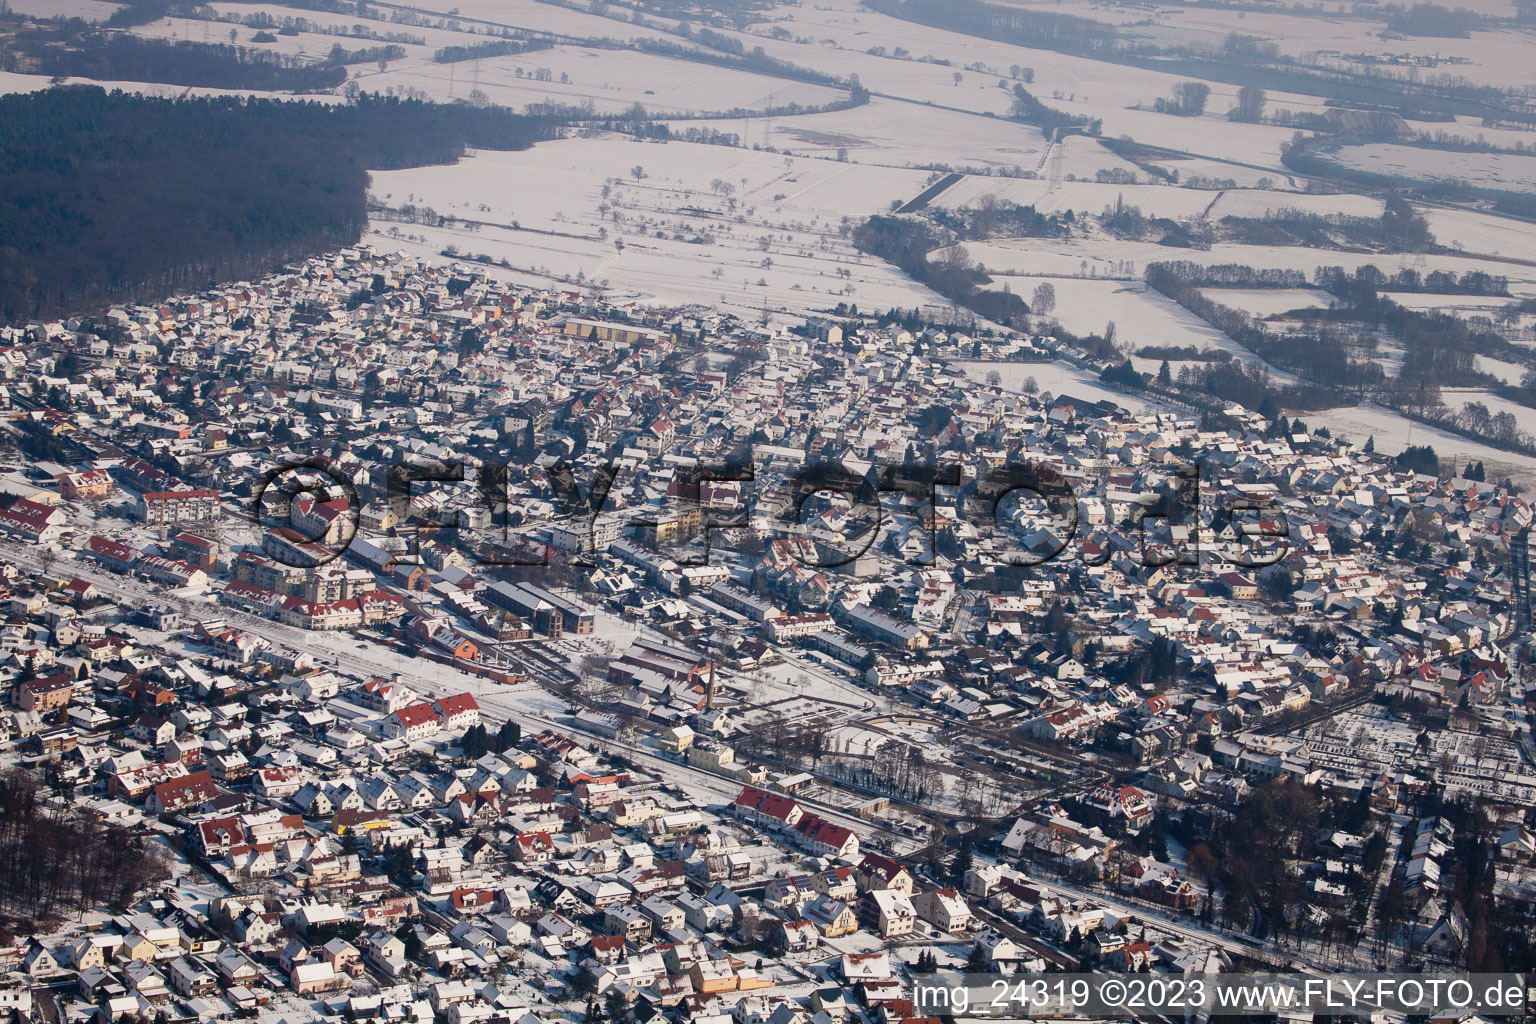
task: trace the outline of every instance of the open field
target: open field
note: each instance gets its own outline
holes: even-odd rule
[[[1275,45],[1285,54],[1334,67],[1357,70],[1363,66],[1347,58],[1354,56],[1406,65],[1418,60],[1445,73],[1460,75],[1480,84],[1500,85],[1529,73],[1530,33],[1518,31],[1473,31],[1468,38],[1404,35],[1386,30],[1385,14],[1373,16],[1368,9],[1351,11],[1294,5],[1269,10],[1127,5],[1097,5],[1085,16],[1118,25],[1137,38],[1165,45],[1186,45],[1218,49],[1232,32],[1250,36]],[[1510,3],[1458,3],[1456,6],[1507,19],[1513,14]],[[1008,5],[1025,9],[1055,10],[1055,5],[1032,1]],[[1405,67],[1381,67],[1381,71],[1405,74]]]
[[[846,94],[832,88],[633,51],[564,45],[519,55],[449,63],[426,61],[398,62],[382,73],[366,67],[354,71],[354,80],[370,91],[417,89],[436,101],[468,98],[476,89],[489,102],[520,110],[532,103],[591,104],[597,113],[620,113],[639,102],[653,113],[690,114],[738,109],[764,110],[795,104],[818,107],[840,99]]]
[[[1485,356],[1477,356],[1476,361],[1476,367],[1481,372],[1490,374],[1509,384],[1519,384],[1530,369],[1522,364],[1500,360]],[[1526,415],[1531,415],[1531,411],[1527,411]]]
[[[104,21],[122,6],[105,0],[10,0],[8,5],[13,12],[41,18],[50,18],[58,16],[83,19],[89,21]]]
[[[613,294],[663,302],[720,304],[753,315],[762,309],[827,310],[844,300],[880,309],[943,301],[888,266],[857,253],[843,235],[843,218],[875,213],[922,190],[922,172],[786,157],[731,148],[674,142],[643,144],[611,136],[541,144],[523,153],[482,152],[455,165],[374,174],[373,196],[392,207],[412,205],[483,224],[434,227],[377,220],[372,227],[386,246],[401,244],[400,234],[426,240],[414,244],[434,252],[453,244],[460,252],[507,260],[519,280],[607,283]]]
[[[1536,224],[1475,211],[1428,208],[1423,214],[1438,243],[1470,252],[1513,260],[1536,261]]]
[[[950,112],[877,97],[864,107],[791,117],[715,119],[673,123],[672,128],[701,127],[738,135],[743,146],[769,148],[798,154],[832,156],[844,149],[851,162],[897,167],[922,167],[936,165],[1031,170],[1038,166],[1046,148],[1037,129],[1007,120],[954,115]]]
[[[1063,239],[1002,239],[965,243],[970,254],[995,272],[1029,274],[1127,273],[1123,268],[1130,265],[1129,274],[1139,277],[1148,261],[1188,261],[1204,265],[1235,263],[1258,267],[1300,270],[1309,276],[1320,266],[1340,266],[1351,270],[1364,265],[1374,265],[1389,275],[1407,266],[1423,275],[1438,269],[1459,274],[1475,270],[1508,277],[1511,292],[1520,297],[1536,290],[1536,266],[1503,263],[1466,256],[1347,252],[1292,246],[1255,246],[1221,242],[1203,250],[1168,247],[1149,242],[1132,242],[1100,236]]]
[[[110,92],[114,91],[165,98],[216,96],[235,96],[265,99],[290,100],[295,98],[291,94],[264,90],[191,87],[151,82],[121,81],[108,81],[70,77],[57,84],[67,86],[94,86]],[[54,87],[55,83],[46,76],[0,72],[0,94],[32,92]],[[330,104],[342,102],[342,98],[333,94],[323,93],[303,96],[302,101]]]
[[[1461,466],[1470,460],[1484,461],[1490,481],[1508,476],[1527,488],[1536,485],[1536,458],[1508,452],[1475,442],[1443,429],[1415,422],[1392,410],[1372,404],[1299,413],[1310,427],[1326,426],[1335,434],[1362,443],[1369,437],[1375,437],[1376,451],[1393,455],[1410,445],[1431,445],[1447,466],[1453,456]]]
[[[1205,288],[1200,290],[1205,297],[1227,306],[1245,311],[1256,317],[1277,316],[1297,309],[1328,308],[1332,298],[1324,291],[1313,289],[1267,289]]]
[[[1108,400],[1131,412],[1166,411],[1167,407],[1154,400],[1104,385],[1096,377],[1062,361],[1038,363],[972,361],[958,361],[951,364],[963,370],[968,377],[984,381],[992,371],[999,373],[1001,387],[1010,390],[1021,390],[1026,380],[1033,378],[1042,395],[1069,396],[1088,401]]]
[[[1036,180],[969,175],[939,195],[932,205],[951,208],[974,206],[983,197],[991,195],[1002,201],[1033,206],[1042,213],[1062,213],[1070,209],[1076,215],[1097,215],[1120,200],[1139,208],[1149,215],[1179,218],[1198,217],[1208,209],[1216,193],[1151,184],[1123,185],[1086,181]]]
[[[1536,156],[1516,154],[1465,152],[1383,143],[1368,144],[1319,149],[1319,154],[1342,167],[1408,181],[1470,184],[1475,187],[1513,191],[1526,191],[1536,182]]]

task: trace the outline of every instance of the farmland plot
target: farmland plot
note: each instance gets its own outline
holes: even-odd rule
[[[966,115],[878,97],[865,106],[838,111],[787,117],[721,119],[672,123],[673,130],[696,126],[739,135],[742,146],[770,147],[795,154],[836,156],[841,149],[852,162],[893,167],[972,166],[1030,170],[1038,166],[1046,147],[1037,129],[1016,122]]]
[[[765,110],[794,103],[803,106],[822,106],[845,96],[841,90],[639,52],[564,45],[524,54],[444,64],[427,61],[401,62],[383,73],[363,71],[357,74],[358,83],[373,92],[392,87],[418,89],[439,102],[466,98],[477,89],[489,102],[517,109],[544,102],[574,105],[590,102],[597,113],[620,113],[639,103],[653,113],[692,114],[736,109]]]
[[[375,173],[372,194],[391,208],[428,208],[463,222],[439,226],[376,219],[372,227],[380,244],[433,253],[452,245],[460,252],[507,260],[515,280],[607,285],[611,292],[661,302],[721,304],[741,312],[829,310],[841,300],[880,309],[944,302],[889,266],[855,251],[845,236],[843,219],[874,213],[921,190],[923,173],[683,143],[638,143],[608,136],[543,143],[519,154],[483,152],[456,165]]]
[[[1319,411],[1307,411],[1300,413],[1312,429],[1325,425],[1337,436],[1347,437],[1357,444],[1374,437],[1376,451],[1387,454],[1396,454],[1410,445],[1431,445],[1439,456],[1448,462],[1453,455],[1462,466],[1469,460],[1484,461],[1490,481],[1508,476],[1527,487],[1536,484],[1536,458],[1509,452],[1478,443],[1446,430],[1416,422],[1390,409],[1367,403],[1356,407],[1342,407]]]

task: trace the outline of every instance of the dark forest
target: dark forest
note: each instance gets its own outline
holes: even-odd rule
[[[99,825],[77,814],[44,807],[39,778],[23,768],[13,768],[0,775],[0,919],[45,922],[66,914],[106,908],[119,911],[132,903],[138,891],[166,876],[165,858],[158,851],[120,829]]]
[[[67,87],[0,97],[0,319],[15,320],[61,315],[94,306],[204,287],[215,281],[260,276],[287,261],[356,242],[366,221],[367,171],[455,162],[466,147],[519,150],[555,135],[555,123],[505,110],[366,97],[348,106],[222,97],[175,100],[144,97],[90,87]]]

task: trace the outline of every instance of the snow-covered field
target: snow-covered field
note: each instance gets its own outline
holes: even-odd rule
[[[1486,316],[1511,304],[1511,298],[1503,297],[1424,293],[1385,293],[1396,303],[1410,309],[1433,311],[1454,312],[1465,317]]]
[[[0,94],[9,94],[34,92],[50,87],[50,80],[47,76],[12,73],[0,71]]]
[[[1041,395],[1068,396],[1089,401],[1107,400],[1131,412],[1166,411],[1161,404],[1153,400],[1104,385],[1095,375],[1062,361],[1040,363],[974,361],[955,361],[950,364],[963,370],[969,378],[984,381],[993,370],[999,374],[1001,388],[1021,391],[1027,380],[1033,378]]]
[[[1229,307],[1245,311],[1257,317],[1277,316],[1293,310],[1312,308],[1327,308],[1331,303],[1331,297],[1325,292],[1314,289],[1270,289],[1206,288],[1201,290],[1205,297]]]
[[[109,92],[117,91],[161,98],[173,98],[216,96],[234,96],[284,100],[295,99],[290,93],[259,90],[177,86],[150,82],[108,81],[70,77],[58,84],[69,86],[94,86]],[[0,94],[34,92],[52,87],[54,83],[48,76],[0,72]],[[302,96],[301,100],[320,103],[341,103],[341,97],[323,93]]]
[[[1520,384],[1527,373],[1531,372],[1531,368],[1519,363],[1500,360],[1485,356],[1476,356],[1475,361],[1476,369],[1480,372],[1489,374],[1508,384]],[[1527,411],[1526,415],[1536,415],[1536,412]]]
[[[1149,162],[1180,174],[1180,185],[1197,177],[1218,181],[1232,180],[1237,187],[1245,189],[1282,190],[1299,188],[1300,184],[1296,178],[1270,170],[1246,166],[1230,162],[1195,156],[1177,157],[1160,155],[1151,157]]]
[[[1455,61],[1438,67],[1428,63],[1429,73],[1454,74],[1480,84],[1506,86],[1511,79],[1529,74],[1530,33],[1501,26],[1499,31],[1474,31],[1468,39],[1406,35],[1386,30],[1386,11],[1371,17],[1369,8],[1356,7],[1348,13],[1343,6],[1290,4],[1263,11],[1250,6],[1236,7],[1122,4],[1100,4],[1079,14],[1121,26],[1129,35],[1166,45],[1189,45],[1216,50],[1234,33],[1277,45],[1284,54],[1341,68],[1361,70],[1361,65],[1345,60],[1343,55],[1364,54],[1380,59],[1395,58],[1406,66],[1412,59]],[[1510,3],[1447,3],[1446,7],[1469,8],[1503,20],[1513,16]],[[1010,0],[1009,6],[1056,11],[1057,5],[1039,0]],[[1401,75],[1408,73],[1405,67],[1380,69]],[[1213,105],[1224,112],[1226,105],[1218,102],[1213,88]],[[1287,98],[1279,105],[1293,105]]]
[[[448,20],[461,28],[477,29],[483,23],[498,27],[531,29],[581,38],[673,38],[663,32],[633,25],[627,20],[608,18],[551,4],[540,3],[535,0],[454,0]],[[441,6],[428,5],[424,10],[441,11]]]
[[[79,18],[89,21],[105,21],[123,5],[105,0],[8,0],[7,6],[15,13],[41,18],[63,17],[70,18]]]
[[[532,103],[592,104],[598,113],[618,113],[639,102],[653,113],[691,114],[743,109],[764,110],[795,104],[812,107],[828,104],[845,96],[842,90],[634,51],[564,45],[525,54],[451,63],[437,63],[427,60],[397,62],[383,73],[364,67],[353,73],[354,80],[369,91],[415,89],[438,101],[469,98],[476,90],[489,102],[520,110]],[[466,36],[461,43],[475,42]]]
[[[1053,146],[1043,170],[1052,181],[1078,179],[1093,180],[1098,171],[1115,171],[1135,175],[1138,181],[1148,180],[1150,176],[1132,163],[1117,156],[1096,140],[1080,135],[1072,135]]]
[[[1168,247],[1151,242],[1131,242],[1099,235],[1065,239],[1027,238],[965,243],[970,254],[995,272],[1025,274],[1063,274],[1141,276],[1148,261],[1188,261],[1203,265],[1234,263],[1263,268],[1300,270],[1310,277],[1319,266],[1340,266],[1352,271],[1362,265],[1374,265],[1388,275],[1409,267],[1424,275],[1438,269],[1458,274],[1476,270],[1508,277],[1511,292],[1518,297],[1536,293],[1536,267],[1462,256],[1347,252],[1291,246],[1261,246],[1219,243],[1206,250]]]
[[[1438,243],[1473,253],[1523,260],[1536,260],[1536,224],[1473,211],[1426,208],[1422,213]],[[1506,273],[1505,268],[1489,268],[1490,272]]]
[[[999,289],[1006,283],[1014,293],[1029,301],[1038,285],[1049,281],[1057,297],[1049,316],[1074,334],[1103,334],[1111,322],[1115,327],[1115,338],[1132,350],[1149,345],[1192,346],[1198,349],[1225,349],[1237,357],[1252,360],[1253,356],[1221,333],[1141,282],[1082,278],[1047,278],[1023,276],[996,276],[992,288]]]
[[[759,146],[799,154],[835,156],[838,150],[846,150],[849,161],[895,167],[946,166],[1032,170],[1038,165],[1046,147],[1037,129],[1013,121],[972,116],[914,103],[876,97],[864,106],[838,111],[790,117],[717,119],[674,123],[672,128],[701,127],[738,135],[743,146]]]
[[[276,38],[270,42],[256,42],[253,38],[259,30],[227,22],[179,17],[168,17],[132,27],[131,33],[145,38],[225,45],[231,44],[230,32],[235,32],[234,44],[251,50],[274,53],[317,61],[324,58],[337,43],[350,50],[387,45],[347,35],[318,31],[302,31],[291,36],[268,32]],[[287,18],[303,17],[317,26],[345,29],[347,25],[334,16],[319,14],[311,18],[311,12],[271,6],[266,11],[279,22]],[[400,43],[411,59],[422,61],[430,59],[431,47]],[[438,45],[447,45],[448,41],[467,42],[472,40],[457,33],[437,32],[442,41]],[[403,31],[401,27],[375,22],[370,26],[376,31]],[[427,32],[409,28],[410,35],[427,36]],[[374,65],[357,65],[371,69]]]
[[[1256,189],[1224,190],[1209,209],[1208,216],[1215,221],[1225,217],[1262,218],[1284,210],[1294,210],[1319,216],[1340,215],[1375,218],[1381,215],[1383,204],[1381,200],[1373,197],[1346,194],[1326,195],[1302,195],[1280,191]]]
[[[1481,389],[1471,388],[1446,388],[1441,391],[1442,400],[1449,409],[1460,411],[1466,403],[1478,402],[1487,407],[1493,416],[1506,412],[1514,416],[1518,423],[1527,424],[1536,419],[1536,410]]]
[[[1139,207],[1146,215],[1176,218],[1189,218],[1203,215],[1217,194],[1159,184],[1120,185],[1083,181],[1008,178],[977,175],[969,175],[941,193],[932,201],[935,206],[950,208],[973,206],[985,196],[992,195],[1005,202],[1034,207],[1042,213],[1063,213],[1070,210],[1076,215],[1098,215],[1121,199],[1125,204]]]
[[[788,157],[727,147],[680,143],[639,143],[612,136],[552,141],[518,153],[481,152],[454,165],[375,173],[372,194],[394,208],[410,204],[485,224],[437,228],[378,220],[372,226],[382,244],[411,248],[409,237],[419,238],[417,251],[439,251],[452,244],[462,253],[508,260],[513,279],[547,283],[552,280],[608,285],[612,293],[664,302],[707,303],[756,314],[766,305],[772,310],[828,310],[842,300],[880,309],[944,301],[889,266],[857,253],[844,235],[843,217],[862,218],[919,193],[927,176],[921,172]]]
[[[1517,154],[1461,152],[1375,142],[1366,144],[1324,148],[1322,152],[1332,161],[1347,168],[1414,181],[1465,182],[1474,186],[1519,191],[1527,189],[1536,182],[1536,157]]]
[[[1392,410],[1368,403],[1360,406],[1298,413],[1312,429],[1325,425],[1335,434],[1362,443],[1369,437],[1375,437],[1375,449],[1382,454],[1396,454],[1410,445],[1430,445],[1447,465],[1453,456],[1461,466],[1469,460],[1479,460],[1485,463],[1490,481],[1508,476],[1527,488],[1536,484],[1536,458],[1508,452],[1475,442],[1448,431],[1413,421]]]

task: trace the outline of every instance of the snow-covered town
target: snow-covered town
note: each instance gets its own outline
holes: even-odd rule
[[[1530,634],[1529,503],[1504,485],[1419,473],[1389,453],[1244,408],[1126,411],[1113,384],[1088,375],[1058,392],[974,368],[1026,369],[1039,359],[1089,365],[1091,356],[1056,336],[873,316],[745,319],[700,307],[657,308],[498,284],[476,267],[357,246],[258,281],[8,331],[0,358],[5,433],[0,645],[6,690],[0,832],[35,824],[39,839],[5,845],[4,1004],[36,1019],[556,1021],[566,1019],[732,1023],[915,1020],[910,979],[924,969],[1209,972],[1258,966],[1363,969],[1405,963],[1491,969],[1529,927],[1536,902],[1535,777],[1522,656]],[[868,488],[839,493],[797,481],[808,464],[836,464]],[[996,486],[998,467],[1026,463],[1035,475]]]
[[[995,1019],[1126,1024],[1517,1024],[1519,1000],[1471,1003],[1110,1002],[1103,989],[1435,978],[1536,995],[1536,643],[1531,586],[1536,451],[1536,0],[72,0],[0,0],[0,1024],[932,1024]]]

